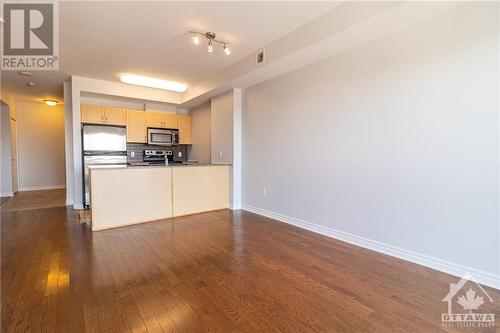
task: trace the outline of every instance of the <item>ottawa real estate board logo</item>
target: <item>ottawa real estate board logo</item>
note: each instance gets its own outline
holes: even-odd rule
[[[59,35],[58,26],[58,3],[55,1],[18,1],[12,2],[2,2],[1,10],[2,23],[2,33],[1,70],[57,70],[59,62],[59,46],[58,39]]]
[[[490,296],[475,280],[469,273],[456,283],[450,283],[450,288],[448,294],[441,300],[447,303],[448,309],[447,313],[442,313],[442,327],[455,327],[466,328],[470,327],[477,328],[495,327],[495,313],[484,313],[480,308],[483,304],[493,303],[493,300]]]

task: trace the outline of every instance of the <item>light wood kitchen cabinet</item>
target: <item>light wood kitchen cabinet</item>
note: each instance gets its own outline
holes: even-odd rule
[[[163,115],[164,123],[164,128],[178,129],[177,115],[175,114],[170,114],[166,113]]]
[[[178,129],[179,129],[180,144],[192,144],[192,118],[191,116],[183,115],[178,115],[177,118]]]
[[[147,127],[160,128],[165,128],[176,129],[178,128],[177,121],[177,116],[174,114],[164,113],[166,112],[147,111],[146,113],[147,123]]]
[[[104,121],[106,124],[117,125],[126,125],[126,109],[105,107],[103,110]]]
[[[99,106],[81,104],[81,122],[84,123],[100,124],[103,123],[104,118],[103,117],[103,108]]]
[[[160,128],[162,128],[163,122],[162,117],[162,113],[160,112],[154,112],[146,111],[146,113],[147,127]]]
[[[126,130],[127,142],[142,143],[147,143],[146,122],[146,111],[130,110],[126,110]]]
[[[81,122],[84,123],[98,124],[121,125],[126,125],[126,114],[124,109],[105,107],[91,105],[81,104]]]

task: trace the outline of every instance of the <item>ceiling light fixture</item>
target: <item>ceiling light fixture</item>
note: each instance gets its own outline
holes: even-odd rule
[[[35,83],[30,81],[28,83],[27,81],[27,86],[30,87],[36,86],[35,85]]]
[[[124,83],[154,88],[172,91],[177,92],[185,92],[188,86],[186,84],[170,81],[149,77],[130,74],[123,74],[120,79]]]
[[[195,45],[199,45],[200,41],[199,37],[197,35],[193,33],[192,36],[193,42]]]
[[[21,75],[28,76],[32,76],[32,73],[27,71],[19,71],[18,74]]]
[[[228,57],[231,53],[231,51],[229,45],[229,41],[225,41],[217,40],[216,38],[216,34],[212,32],[208,32],[204,33],[195,31],[190,31],[191,35],[192,35],[193,43],[197,45],[200,43],[200,36],[204,37],[209,40],[208,41],[207,48],[207,52],[212,53],[214,49],[214,45],[213,47],[214,42],[223,45],[224,52]]]
[[[52,100],[43,100],[44,103],[49,106],[56,106],[58,103],[58,101]]]

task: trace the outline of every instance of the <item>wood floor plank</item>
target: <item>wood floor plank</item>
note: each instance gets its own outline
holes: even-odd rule
[[[464,329],[442,327],[440,321],[447,304],[441,301],[449,290],[449,283],[456,282],[457,278],[434,270],[293,227],[249,212],[224,210],[94,233],[84,224],[79,223],[77,211],[59,206],[61,193],[43,192],[39,199],[34,193],[9,200],[1,215],[1,332],[327,332],[464,332]],[[496,302],[482,305],[481,310],[495,313],[500,318],[500,291],[485,287]],[[491,328],[467,328],[467,332],[496,332]],[[50,207],[50,202],[55,202],[57,207]]]

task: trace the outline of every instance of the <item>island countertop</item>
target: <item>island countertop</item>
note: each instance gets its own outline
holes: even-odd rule
[[[232,164],[227,164],[195,163],[191,163],[189,164],[173,164],[165,165],[161,164],[143,165],[129,165],[131,164],[123,165],[91,165],[87,166],[90,170],[109,169],[118,169],[139,168],[144,168],[148,169],[155,168],[166,168],[189,167],[195,167],[218,166],[232,166]]]

